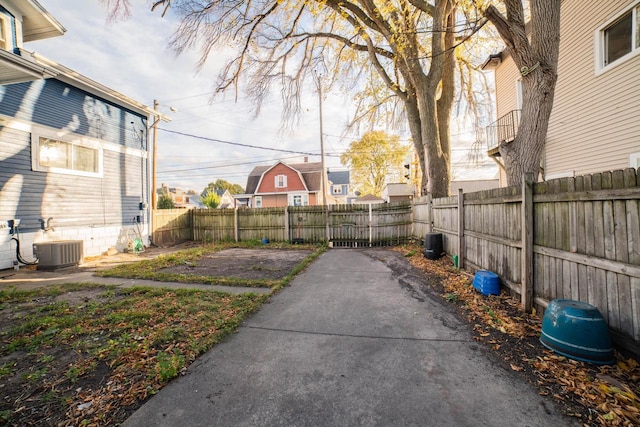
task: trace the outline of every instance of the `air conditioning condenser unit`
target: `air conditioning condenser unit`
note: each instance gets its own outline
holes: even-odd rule
[[[78,265],[83,256],[83,240],[69,240],[67,241],[58,241],[34,243],[33,248],[34,256],[38,259],[37,270],[54,270],[60,268]]]

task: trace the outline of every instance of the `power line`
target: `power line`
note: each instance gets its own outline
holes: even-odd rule
[[[237,163],[230,163],[232,164],[226,163],[221,165],[217,165],[198,167],[192,167],[185,169],[170,169],[158,171],[158,173],[166,173],[164,174],[176,172],[190,171],[210,169],[220,169],[228,167],[237,166],[250,165],[252,164],[263,163],[269,160],[277,160],[279,159],[261,159],[263,160],[249,161],[245,161]],[[290,157],[285,157],[279,160],[285,159],[290,159],[298,156],[292,156]]]
[[[219,139],[195,135],[177,131],[170,130],[162,128],[158,128],[158,129],[168,133],[170,133],[197,139],[231,145],[247,148],[259,149],[293,154],[313,156],[317,156],[320,154],[316,153],[298,151],[292,150],[280,149],[269,147],[258,146],[234,142],[221,140]]]

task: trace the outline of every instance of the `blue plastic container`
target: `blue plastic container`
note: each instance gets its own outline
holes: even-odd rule
[[[499,279],[498,275],[492,272],[485,270],[478,270],[474,277],[473,283],[473,287],[484,295],[500,295],[500,286]]]
[[[540,341],[546,347],[561,355],[577,360],[600,365],[612,364],[615,362],[611,340],[608,327],[602,315],[596,307],[587,303],[571,300],[554,300],[549,303],[543,318]]]

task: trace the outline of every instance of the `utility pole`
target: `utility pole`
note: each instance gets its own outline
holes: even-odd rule
[[[322,91],[322,86],[320,77],[314,70],[314,74],[319,97],[319,113],[320,135],[321,157],[321,188],[323,205],[327,205],[326,189],[325,180],[325,155],[324,148],[323,125],[323,114]]]
[[[161,117],[156,116],[154,120],[153,127],[153,152],[152,167],[153,171],[152,176],[152,209],[156,210],[157,206],[157,143],[158,123]],[[157,113],[159,106],[158,101],[154,99],[154,104],[153,108]]]

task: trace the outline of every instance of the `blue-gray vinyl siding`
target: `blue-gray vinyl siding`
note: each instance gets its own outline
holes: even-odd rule
[[[107,226],[130,225],[136,216],[142,213],[139,209],[139,202],[149,203],[147,180],[149,175],[147,159],[107,149],[103,149],[103,177],[80,176],[56,172],[32,171],[31,154],[31,133],[0,126],[0,221],[15,218],[21,218],[21,231],[26,232],[40,230],[42,218],[54,217],[53,224],[62,227],[89,226],[98,227]],[[147,137],[139,132],[146,127],[146,118],[57,80],[49,79],[11,85],[0,86],[0,114],[16,118],[20,122],[37,124],[58,129],[66,128],[79,135],[87,136],[109,143],[138,150],[147,150]]]

